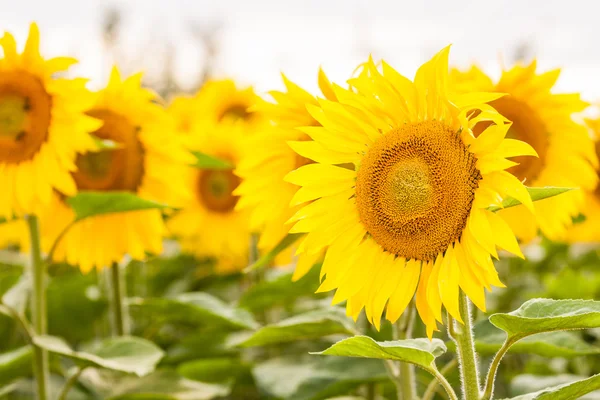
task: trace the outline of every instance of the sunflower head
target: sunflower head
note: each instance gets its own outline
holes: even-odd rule
[[[501,212],[521,240],[528,241],[536,237],[538,228],[549,238],[555,240],[565,239],[565,233],[573,218],[579,214],[584,202],[583,193],[596,187],[597,177],[594,170],[598,163],[593,144],[583,124],[576,121],[573,115],[587,108],[587,103],[581,100],[579,94],[555,94],[552,90],[559,76],[559,69],[539,74],[535,61],[528,65],[518,65],[503,72],[498,82],[494,82],[482,70],[475,66],[465,72],[452,70],[452,83],[455,91],[462,93],[473,91],[495,91],[507,94],[489,103],[512,123],[506,137],[527,142],[536,150],[538,157],[513,157],[514,165],[506,170],[531,186],[555,186],[576,187],[584,189],[536,202],[535,215],[519,207]],[[473,127],[474,136],[478,137],[489,124],[483,121]]]
[[[94,148],[94,142],[88,134],[99,126],[100,122],[84,113],[92,106],[94,98],[85,88],[85,80],[79,79],[70,80],[54,78],[55,74],[66,70],[77,61],[64,57],[45,59],[39,53],[39,32],[36,24],[31,24],[28,40],[22,53],[18,52],[14,37],[7,32],[0,40],[4,56],[0,59],[0,186],[5,190],[0,199],[0,216],[9,217],[31,213],[38,214],[49,205],[53,190],[59,190],[72,196],[77,190],[70,174],[75,168],[73,161],[77,155]]]
[[[334,302],[347,301],[347,313],[356,319],[363,308],[369,320],[378,328],[385,309],[387,319],[393,322],[397,320],[416,293],[416,306],[430,336],[436,328],[436,320],[442,322],[442,305],[454,318],[461,321],[458,305],[459,290],[463,290],[479,308],[485,309],[484,288],[502,286],[492,261],[500,247],[522,257],[515,238],[502,218],[487,209],[491,206],[500,206],[504,197],[511,196],[532,210],[531,198],[521,182],[505,170],[515,164],[505,157],[536,154],[530,145],[506,136],[512,125],[488,103],[501,98],[503,94],[472,92],[454,96],[448,89],[448,47],[421,66],[412,82],[382,61],[380,70],[371,59],[362,66],[362,71],[350,81],[350,91],[333,85],[337,101],[319,100],[319,106],[309,105],[307,110],[320,125],[301,128],[320,147],[302,151],[302,155],[315,161],[288,174],[286,180],[299,186],[291,205],[303,205],[291,219],[295,224],[291,231],[307,233],[299,248],[300,253],[314,254],[326,248],[320,291],[336,290]],[[472,130],[480,122],[487,125],[477,137]],[[355,168],[345,168],[335,164],[352,164]]]
[[[72,175],[79,191],[124,191],[133,193],[143,198],[177,206],[183,203],[190,196],[183,175],[193,159],[174,134],[175,125],[162,108],[154,103],[155,94],[141,87],[141,75],[134,75],[123,80],[115,67],[106,88],[97,93],[96,103],[87,113],[101,121],[102,125],[93,134],[100,139],[114,142],[115,146],[78,155],[75,161],[77,169]],[[146,253],[157,253],[161,251],[164,231],[161,213],[158,209],[110,214],[89,218],[74,225],[62,239],[55,255],[72,264],[79,265],[84,272],[94,267],[104,267],[121,260],[126,254],[137,259],[143,259]],[[45,215],[42,224],[48,238],[56,238],[63,228],[73,220],[74,215],[65,202],[65,193],[54,196],[55,204],[52,211]]]

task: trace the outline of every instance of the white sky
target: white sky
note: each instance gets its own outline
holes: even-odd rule
[[[75,73],[91,78],[94,87],[104,84],[111,62],[102,46],[101,25],[107,9],[116,8],[122,12],[123,19],[119,52],[127,70],[155,70],[165,46],[171,46],[177,81],[184,86],[190,86],[201,70],[203,54],[192,33],[192,25],[209,26],[220,23],[218,69],[218,76],[230,76],[246,84],[254,84],[260,93],[282,85],[278,72],[283,71],[293,80],[311,90],[315,90],[317,69],[321,64],[334,81],[343,82],[356,66],[372,52],[376,58],[383,58],[411,78],[417,66],[446,44],[453,43],[450,61],[462,67],[475,60],[489,71],[498,74],[501,54],[508,64],[518,45],[528,43],[543,68],[563,67],[558,89],[566,91],[580,91],[590,100],[600,99],[600,51],[597,40],[600,36],[600,25],[597,21],[600,9],[595,0],[498,0],[494,1],[444,0],[417,1],[387,0],[370,1],[362,0],[212,0],[112,0],[0,0],[0,30],[12,31],[21,42],[25,39],[29,22],[36,20],[42,32],[42,50],[46,56],[71,55],[81,59]]]

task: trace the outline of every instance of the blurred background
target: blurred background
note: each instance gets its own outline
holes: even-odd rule
[[[79,58],[80,64],[72,73],[92,78],[92,87],[99,87],[106,81],[110,65],[116,61],[125,72],[146,71],[146,84],[166,95],[178,91],[195,91],[206,77],[232,77],[243,84],[253,84],[260,93],[282,86],[279,72],[284,72],[293,80],[311,90],[316,88],[316,71],[321,64],[333,81],[343,82],[352,72],[355,66],[371,53],[377,58],[384,58],[400,71],[412,77],[417,67],[443,46],[453,42],[451,62],[464,67],[475,60],[489,72],[499,74],[502,62],[506,65],[536,57],[543,68],[565,67],[556,90],[582,92],[587,100],[600,99],[600,79],[595,79],[600,66],[600,55],[590,38],[600,37],[600,26],[597,22],[598,3],[588,0],[526,2],[515,0],[480,1],[454,0],[403,1],[397,0],[306,0],[300,1],[244,0],[123,0],[119,1],[93,0],[28,0],[18,1],[0,0],[0,30],[12,31],[20,42],[25,40],[30,20],[38,21],[42,35],[42,48],[46,55],[70,55]]]

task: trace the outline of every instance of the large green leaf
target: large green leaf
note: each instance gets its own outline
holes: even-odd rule
[[[209,330],[207,331],[195,332],[183,338],[167,348],[167,354],[160,364],[176,364],[201,358],[210,358],[219,357],[232,354],[237,350],[228,345],[230,338],[237,334],[216,330]]]
[[[17,378],[31,375],[32,369],[33,351],[31,346],[25,346],[9,351],[10,352],[0,354],[0,387]]]
[[[191,152],[196,157],[196,161],[193,165],[194,167],[202,169],[231,169],[235,167],[231,162],[200,152]]]
[[[2,297],[0,303],[4,304],[15,310],[21,314],[25,313],[30,295],[32,287],[32,282],[30,274],[23,274],[16,284],[11,287]]]
[[[128,192],[111,191],[107,192],[95,191],[81,191],[76,195],[67,199],[67,203],[71,206],[75,213],[77,221],[90,217],[106,214],[153,209],[165,209],[170,208],[168,205],[153,201],[141,198],[132,193]]]
[[[587,394],[600,389],[600,373],[589,378],[548,388],[543,389],[539,391],[511,398],[510,400],[569,400],[578,399]]]
[[[71,359],[82,366],[88,366],[135,374],[139,376],[143,376],[148,374],[153,371],[157,364],[164,355],[163,351],[150,341],[141,338],[133,337],[122,337],[103,340],[91,353],[74,351],[69,345],[60,338],[51,336],[38,336],[33,338],[34,344],[48,351],[62,356]]]
[[[360,357],[402,361],[417,365],[431,372],[435,358],[446,352],[446,346],[440,339],[434,339],[430,341],[426,339],[413,339],[390,341],[378,342],[367,336],[355,336],[336,343],[324,351],[312,354],[354,357]]]
[[[179,295],[172,298],[135,298],[129,300],[130,311],[134,317],[146,316],[154,320],[160,319],[164,322],[195,326],[220,324],[235,329],[257,329],[259,325],[247,310],[236,308],[227,304],[215,297],[203,292],[193,292]]]
[[[538,333],[565,330],[592,328],[600,327],[600,301],[586,300],[568,300],[534,299],[526,302],[519,309],[507,314],[493,314],[489,319],[492,324],[506,332],[510,338],[521,338]]]
[[[272,397],[291,400],[311,400],[328,399],[350,393],[358,387],[367,383],[383,382],[388,380],[385,368],[381,361],[372,359],[320,358],[302,358],[289,356],[280,358],[273,358],[256,366],[253,370],[254,380],[261,391]]]
[[[255,262],[246,268],[244,271],[247,272],[254,270],[263,268],[269,265],[275,258],[279,254],[285,250],[292,245],[304,235],[301,233],[290,233],[285,236],[273,249],[261,257]]]
[[[238,358],[230,357],[222,357],[220,358],[209,358],[196,360],[183,363],[177,368],[177,372],[185,378],[208,383],[227,383],[232,381],[242,374],[249,372],[249,366]]]
[[[247,339],[237,345],[244,347],[250,347],[259,346],[303,340],[312,339],[334,334],[352,334],[353,330],[353,322],[345,314],[344,310],[337,308],[330,308],[332,309],[317,310],[294,316],[271,325],[264,326]]]
[[[510,353],[527,354],[534,354],[547,357],[571,357],[596,354],[600,353],[600,348],[585,342],[576,332],[560,331],[550,332],[542,333],[530,336],[514,344],[510,349]],[[491,355],[498,351],[504,342],[506,337],[505,333],[495,327],[487,320],[483,320],[476,323],[474,329],[476,350],[483,355]],[[454,350],[454,342],[447,342],[449,349]]]
[[[549,187],[526,187],[531,197],[532,201],[537,201],[556,196],[561,194],[575,189],[576,188],[562,187]],[[508,208],[522,204],[520,201],[509,197],[504,200],[502,204],[503,207],[490,207],[489,210],[492,211],[496,211],[500,210],[504,208]]]
[[[239,306],[253,310],[262,310],[277,306],[278,307],[284,306],[293,302],[299,297],[307,295],[314,296],[319,284],[319,268],[312,268],[303,278],[295,282],[292,281],[292,273],[278,274],[275,278],[269,279],[252,286],[246,291],[242,295],[239,301]]]
[[[193,381],[183,378],[173,371],[164,370],[159,370],[154,373],[139,379],[126,378],[113,383],[113,389],[107,399],[112,400],[205,400],[226,397],[230,392],[230,387],[226,385],[210,384]]]

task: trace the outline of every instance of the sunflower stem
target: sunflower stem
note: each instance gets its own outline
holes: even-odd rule
[[[473,329],[469,301],[465,293],[461,290],[459,296],[459,309],[464,325],[457,327],[453,318],[449,316],[448,321],[449,331],[450,335],[456,344],[459,361],[461,383],[464,396],[466,400],[478,400],[480,397],[479,375],[477,357],[475,351]]]
[[[113,332],[114,336],[124,336],[126,331],[126,320],[125,322],[126,311],[124,307],[124,292],[125,286],[123,281],[124,277],[117,262],[113,262],[111,266],[111,284],[112,296],[113,328]]]
[[[414,367],[415,366],[409,363],[399,362],[395,373],[392,373],[392,377],[397,388],[397,393],[398,399],[407,400],[411,400],[416,398],[416,380]],[[412,338],[412,332],[414,324],[415,314],[414,305],[412,302],[407,308],[406,313],[393,327],[393,336],[394,340],[402,340]]]
[[[31,249],[31,264],[33,279],[32,304],[32,321],[35,334],[39,335],[43,335],[47,334],[47,316],[46,293],[46,264],[42,258],[41,251],[39,224],[38,217],[29,214],[26,218],[29,230]],[[39,400],[46,400],[48,395],[47,389],[49,382],[49,369],[48,352],[36,346],[34,346],[34,362],[35,374],[37,385],[37,394]]]

